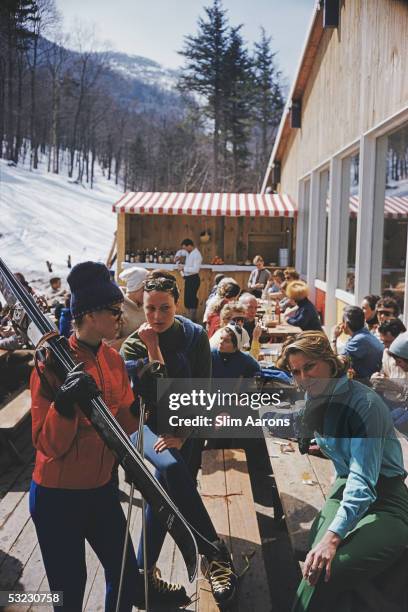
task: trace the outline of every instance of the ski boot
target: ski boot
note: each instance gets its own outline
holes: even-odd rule
[[[163,606],[163,610],[173,610],[185,606],[190,603],[190,599],[187,594],[185,588],[181,585],[177,583],[171,583],[162,579],[160,569],[155,566],[153,569],[148,572],[148,589],[149,605]],[[144,594],[136,605],[141,609],[145,609]]]
[[[220,610],[226,610],[234,603],[237,591],[238,581],[238,577],[235,571],[230,554],[225,544],[222,540],[216,540],[213,544],[218,549],[218,553],[216,553],[210,557],[205,558],[204,563],[205,569],[204,574],[210,585],[215,600]]]

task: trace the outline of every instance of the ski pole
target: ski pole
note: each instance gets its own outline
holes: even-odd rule
[[[150,611],[149,610],[148,584],[147,549],[146,524],[146,503],[144,498],[142,496],[142,531],[143,553],[143,557],[144,561],[143,566],[144,579],[145,601],[145,608],[146,612]],[[145,404],[142,399],[141,403],[140,420],[138,441],[139,451],[144,460],[144,432],[143,427],[145,412]]]
[[[124,573],[126,564],[130,529],[130,523],[133,504],[134,492],[134,483],[132,482],[130,486],[129,497],[129,501],[127,517],[125,537],[123,551],[120,577],[116,607],[115,612],[120,612],[120,605],[123,586]],[[144,580],[145,602],[145,610],[148,612],[148,591],[147,568],[147,558],[146,554],[147,548],[145,522],[145,501],[142,497],[142,530],[144,561]],[[141,400],[138,434],[138,439],[137,450],[141,453],[143,459],[144,457],[143,430],[145,411],[145,405],[143,400]]]

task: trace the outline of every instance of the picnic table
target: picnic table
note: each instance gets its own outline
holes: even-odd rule
[[[296,326],[291,325],[287,323],[282,323],[268,329],[269,333],[271,334],[270,343],[283,343],[289,336],[293,336],[298,334],[302,332],[302,329]]]

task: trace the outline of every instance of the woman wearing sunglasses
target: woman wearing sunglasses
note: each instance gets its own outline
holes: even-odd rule
[[[304,451],[307,452],[307,441],[314,436],[324,454],[334,463],[336,479],[324,506],[314,521],[310,534],[311,549],[307,556],[303,569],[303,578],[298,589],[292,612],[358,609],[351,606],[356,591],[367,588],[368,581],[374,580],[399,559],[408,543],[408,491],[404,483],[405,477],[401,447],[396,435],[388,408],[373,390],[346,377],[347,363],[333,353],[329,341],[323,332],[310,331],[302,333],[286,342],[278,366],[290,371],[299,385],[306,393],[306,403],[301,424]]]
[[[123,344],[121,351],[125,360],[157,361],[165,366],[166,374],[169,378],[198,379],[211,379],[211,354],[207,335],[201,326],[184,317],[176,315],[179,292],[174,276],[161,269],[150,273],[144,284],[143,302],[146,320]],[[156,423],[151,420],[144,426],[144,451],[146,459],[155,466],[157,479],[161,482],[187,520],[203,535],[214,544],[217,554],[199,548],[199,552],[206,557],[208,579],[215,599],[220,606],[229,603],[234,599],[237,580],[229,553],[225,545],[219,538],[197,490],[195,480],[201,460],[201,452],[204,440],[190,438],[186,441],[175,435],[158,435]],[[147,549],[147,565],[149,569],[149,581],[157,583],[161,592],[175,605],[184,606],[190,601],[183,586],[169,583],[161,579],[156,563],[159,557],[166,533],[148,506],[146,514]],[[143,567],[143,542],[139,542],[138,563]],[[137,445],[137,434],[131,438]]]
[[[62,610],[82,610],[86,579],[85,540],[89,542],[104,567],[106,584],[105,611],[114,612],[118,588],[126,522],[116,490],[110,483],[115,459],[77,404],[89,403],[89,398],[100,393],[112,413],[129,434],[137,429],[138,421],[134,413],[134,400],[123,361],[117,351],[107,346],[103,339],[113,339],[117,333],[122,312],[123,295],[117,285],[111,282],[108,269],[102,264],[86,261],[74,267],[67,278],[72,293],[70,307],[73,319],[74,331],[68,341],[76,361],[82,364],[66,376],[64,383],[49,356],[38,362],[31,379],[32,409],[32,432],[36,455],[30,494],[30,512],[35,525],[50,589],[63,592],[64,600]],[[121,607],[122,612],[131,611],[132,605],[143,604],[143,583],[140,577],[134,550],[130,544]]]
[[[221,333],[221,329],[231,322],[236,324],[243,328],[244,323],[246,319],[245,308],[236,301],[227,303],[223,306],[220,312],[220,328],[214,332],[210,339],[210,348],[218,348]],[[250,344],[250,340],[248,332],[244,329],[243,330],[243,346],[249,348]]]

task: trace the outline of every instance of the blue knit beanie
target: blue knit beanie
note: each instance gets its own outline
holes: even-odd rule
[[[389,348],[389,352],[393,355],[408,360],[408,332],[405,332],[398,335],[392,343]]]
[[[109,270],[104,264],[88,261],[75,265],[72,269],[67,279],[71,292],[70,310],[74,319],[90,312],[101,310],[113,304],[123,302],[124,298],[120,289],[110,278]]]

